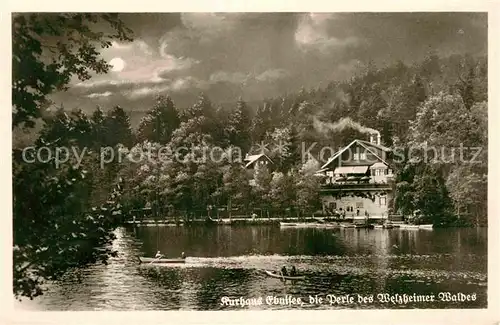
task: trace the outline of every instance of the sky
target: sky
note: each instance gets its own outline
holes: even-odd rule
[[[443,56],[466,53],[487,55],[487,13],[162,13],[140,14],[128,13],[121,16],[127,27],[134,31],[134,41],[127,43],[114,42],[112,46],[101,51],[101,56],[113,65],[111,71],[104,75],[97,75],[84,83],[74,79],[68,91],[53,95],[54,101],[68,109],[79,108],[92,111],[98,104],[106,110],[118,104],[128,111],[146,111],[152,107],[156,94],[170,95],[181,106],[193,104],[202,91],[215,103],[235,102],[239,97],[251,102],[296,91],[302,87],[308,88],[326,86],[331,80],[343,80],[352,76],[356,70],[371,61],[380,67],[400,60],[409,64],[421,60],[431,51]]]

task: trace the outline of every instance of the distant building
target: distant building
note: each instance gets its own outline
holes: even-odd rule
[[[252,179],[249,181],[250,185],[254,186],[255,182],[253,178],[255,172],[255,168],[259,165],[263,165],[267,166],[270,172],[272,171],[273,167],[273,162],[266,154],[262,153],[261,154],[249,155],[247,154],[244,160],[244,166],[247,171],[249,175]]]
[[[360,219],[371,218],[388,218],[389,212],[389,202],[393,193],[389,182],[393,176],[392,170],[387,160],[390,149],[380,144],[380,138],[379,134],[372,134],[369,141],[356,139],[334,154],[321,168],[316,174],[324,177],[321,192],[321,197],[325,214],[330,215],[340,214],[348,218]]]
[[[262,154],[250,155],[247,154],[244,160],[245,166],[246,169],[253,170],[257,164],[272,165],[273,163],[271,159],[265,154],[261,153]]]

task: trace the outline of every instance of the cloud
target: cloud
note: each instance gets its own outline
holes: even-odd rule
[[[208,85],[208,83],[206,82],[191,76],[187,76],[189,77],[180,78],[173,81],[171,85],[171,89],[176,91],[185,90],[193,88],[198,89],[206,89]]]
[[[360,43],[360,38],[351,36],[350,37],[340,38],[329,35],[328,28],[330,20],[334,19],[335,15],[336,14],[313,13],[305,15],[301,18],[295,33],[295,39],[299,48],[306,50],[315,49],[327,54],[331,49],[341,48],[350,45],[356,45]]]
[[[126,14],[126,26],[134,29],[135,41],[128,43],[114,42],[111,47],[102,51],[102,56],[106,61],[118,57],[127,62],[124,71],[92,76],[90,80],[83,82],[73,80],[65,98],[68,106],[74,106],[69,101],[84,105],[91,105],[101,100],[112,106],[116,102],[133,109],[149,105],[147,96],[167,92],[173,98],[189,105],[196,100],[196,95],[201,89],[215,102],[231,102],[241,96],[250,101],[281,95],[301,88],[322,87],[334,80],[345,80],[371,60],[379,67],[401,60],[409,65],[420,60],[432,49],[441,55],[465,53],[485,54],[487,50],[487,15],[475,13],[224,13],[180,13],[170,14],[153,13],[149,14]],[[92,95],[108,93],[112,95],[106,96]]]
[[[119,56],[124,52],[128,52],[133,51],[139,54],[150,56],[152,56],[154,52],[152,48],[148,44],[142,40],[136,40],[129,43],[121,43],[113,40],[111,47],[107,48],[108,49],[103,50],[102,54],[106,56]]]
[[[169,86],[167,85],[163,85],[165,86],[147,86],[136,89],[129,91],[126,93],[127,97],[134,98],[138,98],[160,93],[165,92],[169,90]]]
[[[168,44],[167,42],[162,42],[159,49],[159,52],[164,64],[167,65],[162,68],[162,72],[177,70],[188,69],[195,65],[201,62],[192,58],[187,58],[182,56],[180,57],[176,57],[172,55],[167,52]]]
[[[232,30],[237,22],[239,17],[242,14],[236,13],[181,13],[181,20],[183,24],[186,28],[194,30],[199,33],[201,33],[205,36],[216,36],[221,33],[228,32]]]
[[[107,97],[113,94],[109,91],[105,91],[107,92],[99,93],[92,93],[86,96],[86,97],[91,98],[103,97]]]
[[[237,85],[246,86],[251,86],[263,82],[270,82],[285,78],[291,75],[287,70],[283,69],[269,69],[257,75],[250,73],[246,74],[242,72],[229,72],[220,70],[210,75],[209,79],[207,82],[211,84],[222,83],[229,83]]]
[[[113,42],[111,47],[103,51],[102,55],[108,62],[115,57],[119,57],[126,63],[126,67],[122,71],[116,72],[111,71],[104,75],[96,75],[91,79],[83,82],[75,81],[74,86],[78,88],[87,88],[92,89],[97,87],[110,86],[130,85],[137,84],[137,85],[155,83],[161,83],[170,77],[170,74],[175,71],[188,70],[195,65],[200,63],[200,61],[186,57],[177,57],[168,53],[166,44],[161,44],[156,51],[150,46],[143,41],[138,40],[131,43],[123,43]]]
[[[250,75],[239,72],[235,72],[217,71],[210,76],[209,81],[214,83],[221,82],[227,82],[237,84],[243,84],[247,82],[250,78]]]
[[[290,75],[288,71],[284,69],[270,69],[265,71],[254,78],[258,81],[264,82],[268,82],[273,81],[280,79],[282,79]]]
[[[157,85],[152,84],[129,90],[125,91],[125,96],[134,99],[154,95],[156,95],[167,92],[179,92],[196,89],[199,90],[208,89],[206,88],[210,85],[206,82],[190,76],[189,76],[171,80],[166,80],[162,83]]]

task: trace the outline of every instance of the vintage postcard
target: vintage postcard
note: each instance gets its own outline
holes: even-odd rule
[[[202,12],[168,10],[160,12],[14,11],[7,16],[11,32],[11,63],[12,201],[12,283],[9,293],[16,313],[28,322],[30,313],[72,311],[149,311],[190,312],[202,323],[211,319],[202,312],[217,311],[215,323],[239,323],[241,319],[257,317],[253,310],[274,313],[274,323],[299,321],[301,311],[311,320],[327,321],[339,312],[377,310],[390,320],[391,313],[416,311],[429,318],[436,309],[456,319],[478,324],[493,306],[488,258],[493,196],[487,196],[492,173],[489,85],[489,9],[478,10],[332,11]],[[240,320],[229,319],[237,311]],[[178,312],[174,322],[184,321]],[[417,321],[408,317],[399,323]]]

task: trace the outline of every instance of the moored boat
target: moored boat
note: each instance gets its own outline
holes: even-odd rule
[[[419,229],[429,229],[429,230],[433,229],[433,224],[421,224],[423,225],[419,225]]]
[[[402,229],[419,229],[419,226],[418,225],[402,224],[401,224],[399,228]]]
[[[329,223],[326,223],[322,224],[317,224],[316,227],[319,228],[337,228],[341,227],[337,224]]]
[[[185,263],[185,258],[162,258],[144,257],[139,257],[140,262],[144,264],[150,263],[153,264],[168,264]]]
[[[269,276],[286,280],[302,280],[306,278],[305,276],[284,276],[279,272],[265,270],[265,273]]]
[[[324,224],[312,223],[308,223],[304,222],[300,223],[294,223],[280,222],[280,227],[289,227],[306,228],[322,226]]]

